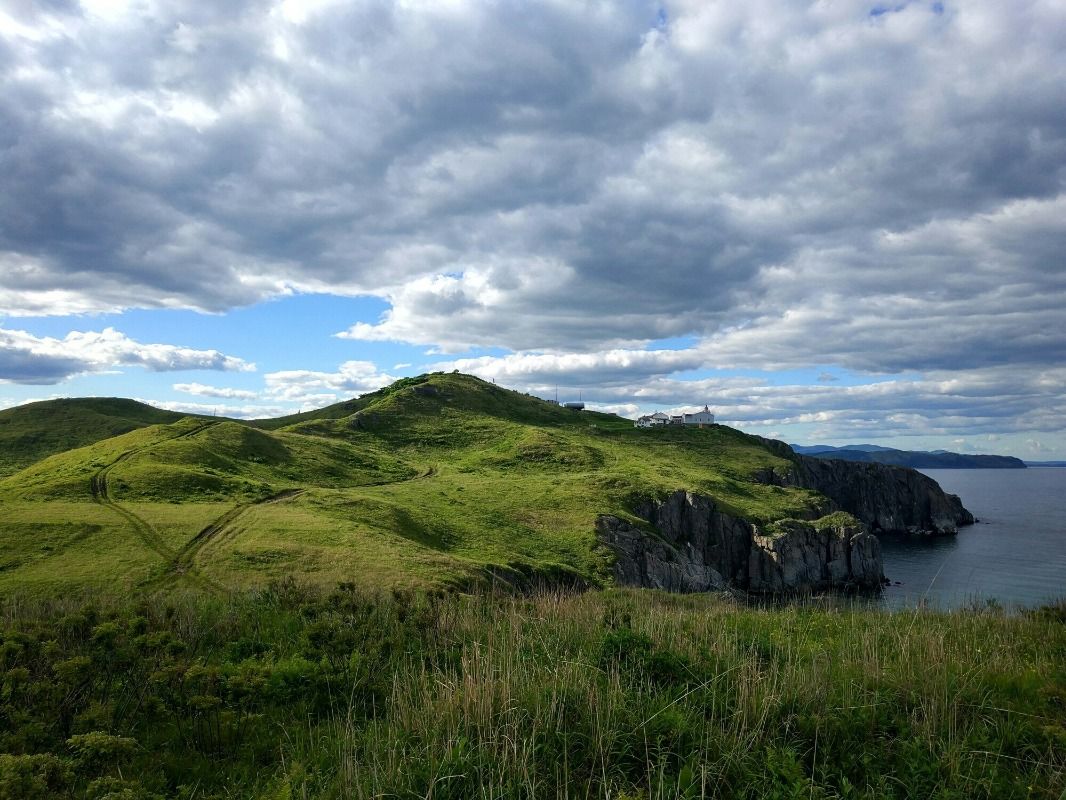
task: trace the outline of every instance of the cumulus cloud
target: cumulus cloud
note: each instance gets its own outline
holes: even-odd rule
[[[380,372],[372,362],[352,360],[341,364],[336,372],[329,372],[302,370],[280,371],[264,375],[269,397],[287,403],[306,405],[323,405],[347,397],[356,396],[382,387],[396,380],[393,376]]]
[[[118,367],[136,366],[157,372],[202,369],[228,371],[252,371],[256,365],[215,350],[200,350],[166,344],[146,344],[138,342],[111,328],[96,332],[70,332],[62,339],[35,336],[25,331],[0,328],[0,382],[30,384],[55,384],[77,374],[99,372]]]
[[[0,116],[4,121],[0,299],[8,315],[146,305],[221,309],[290,291],[368,292],[387,298],[392,308],[378,324],[356,323],[342,335],[368,340],[395,339],[454,350],[489,345],[519,350],[600,350],[684,334],[715,336],[738,327],[775,337],[774,319],[814,307],[787,332],[808,337],[845,316],[872,332],[921,319],[945,300],[996,312],[997,358],[1014,356],[1008,315],[1030,312],[1023,291],[1035,284],[1049,305],[1062,300],[1061,270],[1051,269],[1061,251],[1066,130],[1064,8],[1051,0],[1029,0],[1009,7],[989,1],[964,4],[912,2],[873,16],[867,4],[543,4],[521,14],[493,4],[315,4],[293,14],[291,4],[245,4],[220,10],[189,2],[149,2],[104,15],[73,5],[15,5],[5,27]],[[897,369],[889,349],[841,339],[841,358]],[[978,358],[981,343],[945,337],[944,352],[924,355],[928,361]],[[1011,280],[997,292],[989,280],[1006,263]]]
[[[469,348],[504,348],[507,359],[456,361],[475,372],[517,382],[602,381],[606,404],[620,387],[666,403],[677,376],[691,370],[833,368],[881,375],[923,372],[888,410],[899,430],[920,425],[944,381],[993,382],[988,399],[955,408],[959,419],[999,403],[1042,426],[1056,417],[1066,354],[1066,94],[1066,8],[1058,0],[905,2],[871,15],[870,3],[667,2],[538,4],[522,9],[491,3],[204,3],[146,0],[138,5],[9,3],[0,30],[0,315],[107,312],[134,306],[221,310],[296,291],[376,295],[390,304],[380,320],[338,325],[339,337],[366,342],[403,341],[461,357]],[[292,402],[324,401],[377,386],[384,377],[368,366],[334,372],[279,372],[267,389]],[[31,358],[21,351],[0,356],[9,379],[33,381],[80,371],[79,359],[59,350]],[[767,420],[846,412],[820,409],[811,398],[859,398],[848,385],[797,389],[798,405],[766,413]],[[695,343],[678,351],[654,343],[681,335]],[[893,394],[879,379],[869,395]]]
[[[215,397],[229,399],[242,399],[249,400],[257,398],[258,393],[254,391],[237,389],[225,387],[217,387],[194,382],[192,383],[178,383],[173,385],[173,390],[183,393],[206,397]]]
[[[244,405],[216,404],[174,401],[140,400],[158,408],[182,413],[209,416],[219,416],[240,419],[258,419],[278,417],[290,413],[291,409],[281,405],[268,405],[248,404]]]

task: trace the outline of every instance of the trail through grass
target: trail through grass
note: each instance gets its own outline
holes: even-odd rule
[[[465,375],[439,373],[399,382],[378,392],[319,411],[254,426],[230,420],[188,418],[145,427],[48,457],[0,481],[0,509],[17,505],[27,514],[36,502],[41,529],[51,524],[53,503],[96,500],[114,513],[113,527],[133,530],[161,563],[154,578],[171,584],[196,575],[221,587],[261,586],[292,573],[328,586],[355,574],[378,577],[384,586],[453,586],[495,575],[566,575],[588,584],[609,582],[610,558],[597,544],[594,529],[597,514],[627,515],[636,501],[685,488],[713,496],[724,511],[755,521],[818,517],[826,501],[813,492],[759,482],[754,476],[789,467],[758,440],[728,428],[636,430],[629,421],[611,415],[573,412]],[[166,507],[171,504],[198,510],[217,506],[218,526],[209,520],[183,540]],[[25,529],[7,530],[0,514],[0,541],[15,551],[23,545]],[[119,561],[99,558],[100,580],[127,578],[103,572]],[[69,572],[71,586],[84,579],[85,572]],[[290,503],[263,502],[295,492]],[[31,561],[14,559],[11,568],[16,573]]]

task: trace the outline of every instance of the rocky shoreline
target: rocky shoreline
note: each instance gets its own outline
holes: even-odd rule
[[[975,521],[957,496],[945,493],[934,480],[911,469],[878,464],[828,460],[797,455],[784,443],[765,440],[774,452],[792,462],[786,470],[767,470],[755,476],[758,482],[816,490],[826,498],[825,506],[817,510],[817,520],[782,520],[763,527],[724,512],[712,497],[679,490],[661,499],[641,501],[631,512],[646,525],[613,515],[600,515],[596,522],[597,539],[613,552],[615,584],[685,592],[736,590],[757,594],[786,594],[827,590],[878,590],[885,581],[878,533],[905,533],[927,535],[956,535],[958,528]]]

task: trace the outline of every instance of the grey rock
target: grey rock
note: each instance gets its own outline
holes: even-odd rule
[[[754,592],[802,592],[844,587],[863,588],[878,588],[883,580],[879,542],[860,525],[843,525],[832,527],[818,527],[806,521],[789,520],[778,524],[772,535],[755,534],[750,556],[748,590]]]
[[[798,455],[784,442],[762,439],[776,455],[791,461],[790,467],[782,471],[762,469],[754,477],[759,483],[812,489],[827,497],[827,507],[819,510],[822,514],[840,510],[846,511],[865,523],[873,533],[884,532],[917,533],[932,535],[955,535],[960,526],[973,524],[974,518],[963,506],[958,496],[944,492],[934,480],[910,468],[874,463],[860,463]]]
[[[616,554],[614,575],[618,585],[654,588],[683,593],[699,592],[726,588],[726,582],[718,571],[702,562],[690,547],[679,550],[651,534],[618,517],[603,515],[598,518],[596,525],[598,538]]]
[[[879,542],[861,524],[819,528],[807,521],[790,520],[777,524],[772,535],[763,533],[750,523],[722,512],[712,498],[679,490],[660,500],[641,503],[634,511],[655,530],[649,531],[613,515],[601,515],[596,522],[597,539],[614,553],[614,578],[618,585],[656,588],[680,592],[695,592],[731,588],[757,593],[796,593],[832,588],[879,588],[883,580]]]

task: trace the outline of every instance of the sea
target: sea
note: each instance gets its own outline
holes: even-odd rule
[[[964,505],[979,521],[974,525],[961,528],[955,537],[881,536],[885,576],[892,582],[884,591],[881,602],[894,609],[922,604],[947,610],[968,606],[998,605],[1009,610],[1038,606],[1056,600],[1066,599],[1066,468],[1030,468],[1026,469],[924,469],[920,471],[937,481],[945,491],[959,495]]]

